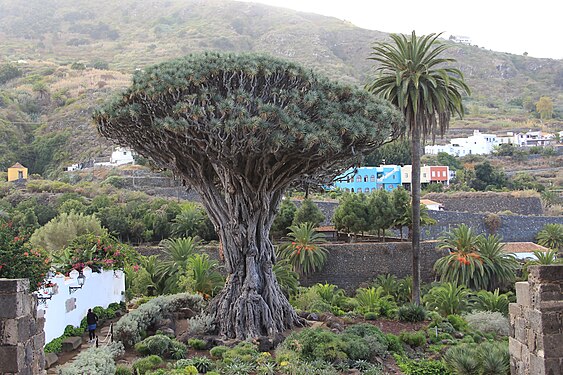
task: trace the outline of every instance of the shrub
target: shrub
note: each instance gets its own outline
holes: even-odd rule
[[[419,331],[417,332],[401,332],[399,336],[399,339],[406,344],[412,347],[418,347],[423,346],[426,342],[426,336],[423,331]]]
[[[209,314],[205,314],[203,313],[189,319],[188,318],[189,333],[192,335],[200,336],[213,331],[214,327],[214,318]]]
[[[187,349],[185,345],[167,336],[158,334],[157,335],[151,336],[140,342],[135,345],[135,349],[141,354],[145,356],[154,354],[164,358],[170,358],[179,359],[184,358]]]
[[[425,309],[421,306],[413,304],[407,304],[400,307],[397,312],[397,316],[400,321],[413,322],[420,322],[425,320],[427,314]]]
[[[390,334],[386,334],[386,337],[388,345],[388,351],[398,354],[402,354],[404,351],[403,345],[401,339],[397,336],[393,334],[389,333]]]
[[[217,347],[213,347],[210,351],[210,355],[215,359],[222,359],[224,354],[229,350],[229,348],[225,346],[215,346]]]
[[[406,357],[396,355],[395,358],[399,367],[404,373],[406,375],[451,375],[443,361],[438,361],[422,359],[411,360]]]
[[[93,347],[86,350],[77,355],[77,356],[73,362],[59,369],[59,375],[78,375],[87,373],[91,375],[101,375],[114,374],[116,370],[115,360],[113,359],[123,354],[123,346],[119,343],[113,343],[105,347],[101,347],[97,348]]]
[[[311,223],[315,227],[319,226],[321,222],[325,221],[325,216],[315,203],[310,199],[304,199],[298,209],[296,210],[292,225],[297,226],[304,223]]]
[[[465,315],[465,319],[471,329],[481,332],[486,333],[493,333],[502,336],[508,336],[509,332],[509,323],[507,318],[498,312],[482,311],[474,312]]]
[[[206,373],[213,367],[213,362],[209,358],[202,356],[198,357],[193,357],[189,359],[183,359],[176,362],[175,367],[176,369],[192,366],[196,368],[199,373]]]
[[[449,322],[456,331],[459,331],[463,332],[467,331],[468,326],[467,321],[460,316],[455,314],[451,314],[447,316],[448,323]]]
[[[133,371],[139,375],[143,375],[147,372],[155,369],[159,367],[163,362],[162,358],[156,355],[150,355],[150,356],[136,360],[133,364]]]
[[[444,316],[451,314],[457,314],[466,310],[469,303],[468,299],[470,292],[465,286],[461,285],[458,286],[452,283],[443,283],[434,287],[423,297],[426,307],[430,310],[434,310]]]
[[[510,356],[508,346],[505,342],[496,342],[494,343],[486,343],[480,347],[479,359],[481,359],[482,375],[508,375],[510,372]]]
[[[486,290],[479,291],[473,299],[474,308],[478,310],[487,311],[496,311],[501,313],[506,316],[508,313],[508,306],[511,301],[512,293],[510,292],[504,294],[500,294],[498,288],[494,292],[484,291]]]
[[[371,312],[388,317],[392,316],[396,309],[396,305],[392,299],[392,297],[388,295],[383,295],[383,288],[380,287],[376,288],[361,288],[356,291],[355,299],[358,304],[358,311],[364,313]]]
[[[284,342],[281,347],[297,353],[299,359],[310,361],[317,359],[325,360],[331,362],[346,360],[348,356],[344,351],[345,345],[338,335],[325,329],[319,328],[312,328],[292,333]]]
[[[185,307],[197,311],[201,311],[203,300],[201,296],[182,293],[181,294],[161,296],[152,299],[126,315],[119,320],[115,325],[114,332],[116,339],[122,342],[125,346],[130,347],[141,341],[141,332],[146,331],[149,326],[155,323],[156,319],[160,318],[180,309]]]
[[[322,269],[328,258],[328,251],[320,245],[326,242],[324,234],[318,233],[312,223],[307,222],[297,225],[293,225],[289,227],[288,239],[289,241],[280,246],[277,250],[277,254],[278,258],[286,260],[292,265],[294,271],[301,275],[306,275]]]
[[[51,252],[55,252],[65,248],[76,238],[84,234],[92,233],[96,235],[101,235],[107,232],[102,228],[100,220],[93,215],[88,216],[80,213],[70,212],[72,213],[62,213],[34,232],[30,239],[30,241],[33,245],[47,250]]]
[[[480,366],[477,349],[475,347],[468,344],[464,344],[452,347],[445,353],[444,358],[448,368],[457,375],[480,375]]]
[[[117,365],[115,373],[115,375],[133,375],[132,369],[130,367],[123,365]]]
[[[501,217],[497,214],[493,213],[489,213],[483,218],[485,227],[490,234],[496,234],[502,223],[502,221]]]
[[[188,345],[194,349],[197,350],[202,350],[206,348],[206,342],[203,340],[196,338],[192,338],[188,340]]]

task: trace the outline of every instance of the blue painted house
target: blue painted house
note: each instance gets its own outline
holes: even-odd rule
[[[346,176],[346,178],[339,181],[334,182],[334,186],[339,188],[345,191],[363,193],[367,193],[379,189],[383,189],[390,191],[400,186],[401,186],[401,167],[394,165],[384,165],[376,167],[359,167],[354,175],[352,168],[340,176]]]

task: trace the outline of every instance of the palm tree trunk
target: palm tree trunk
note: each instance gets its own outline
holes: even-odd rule
[[[420,198],[421,180],[420,176],[421,170],[421,151],[420,128],[414,119],[411,128],[412,163],[412,182],[411,186],[412,194],[412,233],[413,277],[412,302],[418,306],[420,303]]]

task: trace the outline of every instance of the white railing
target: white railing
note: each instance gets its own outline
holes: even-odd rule
[[[101,306],[105,308],[110,304],[124,300],[125,282],[125,276],[122,270],[107,270],[100,273],[92,272],[84,272],[85,279],[81,288],[77,280],[78,273],[71,272],[71,277],[65,277],[60,274],[49,279],[48,282],[52,283],[54,287],[38,290],[38,316],[45,316],[45,342],[47,343],[63,334],[66,325],[79,326],[82,319],[86,316],[88,309],[97,306]]]

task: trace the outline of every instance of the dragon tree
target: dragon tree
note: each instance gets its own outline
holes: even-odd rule
[[[129,146],[161,167],[174,171],[200,195],[222,243],[228,277],[223,290],[210,304],[221,336],[240,339],[277,334],[302,323],[278,286],[272,267],[276,260],[269,232],[284,192],[290,184],[316,176],[336,176],[357,162],[362,153],[372,150],[397,137],[403,129],[402,115],[389,104],[364,91],[327,80],[294,63],[262,55],[240,55],[207,53],[162,63],[134,76],[132,85],[122,94],[97,111],[93,116],[102,135],[124,146]]]

